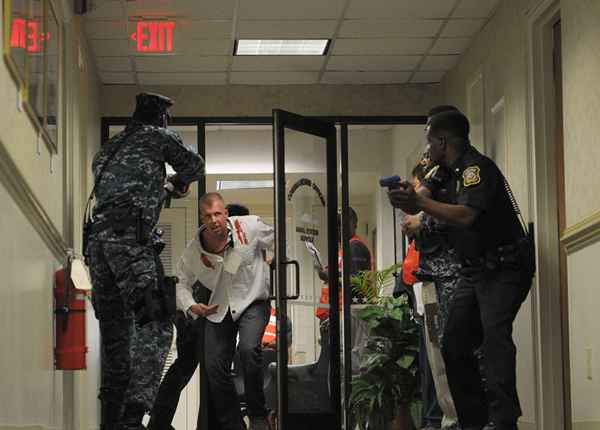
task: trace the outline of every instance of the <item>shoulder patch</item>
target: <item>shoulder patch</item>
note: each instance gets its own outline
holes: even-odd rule
[[[470,166],[463,171],[463,183],[464,187],[467,187],[479,184],[481,182],[480,171],[479,166]]]
[[[435,174],[438,170],[439,169],[439,165],[435,165],[437,166],[432,167],[429,171],[425,176],[424,179],[431,179]]]

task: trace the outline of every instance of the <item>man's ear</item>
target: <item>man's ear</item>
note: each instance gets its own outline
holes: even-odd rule
[[[224,211],[225,216],[228,217],[229,217],[229,212],[227,208],[225,208]]]

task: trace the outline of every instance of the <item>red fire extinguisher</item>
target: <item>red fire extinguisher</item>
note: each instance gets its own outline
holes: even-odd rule
[[[85,302],[85,291],[77,289],[73,286],[70,275],[71,269],[71,256],[69,256],[66,267],[55,271],[55,285],[54,289],[56,322],[55,327],[55,368],[61,370],[77,370],[86,369],[86,357],[87,349],[86,345]]]

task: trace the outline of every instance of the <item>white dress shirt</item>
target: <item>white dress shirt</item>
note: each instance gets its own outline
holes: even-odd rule
[[[249,215],[228,218],[228,227],[231,233],[233,246],[227,247],[222,256],[211,253],[203,249],[200,236],[205,226],[201,227],[195,237],[188,245],[179,261],[177,268],[178,283],[176,291],[178,308],[188,314],[189,307],[196,304],[192,294],[192,286],[198,280],[212,292],[208,305],[218,305],[217,313],[207,316],[207,320],[217,323],[221,322],[229,310],[234,321],[238,319],[250,304],[257,300],[268,300],[269,294],[268,282],[269,272],[266,268],[262,250],[274,248],[274,228],[264,223],[258,216]]]

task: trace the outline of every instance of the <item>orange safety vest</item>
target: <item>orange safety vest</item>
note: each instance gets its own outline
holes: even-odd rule
[[[419,281],[414,274],[418,269],[419,267],[420,254],[416,247],[415,241],[413,239],[409,245],[408,251],[406,256],[402,264],[402,281],[407,285],[412,285]]]
[[[323,321],[329,318],[329,286],[324,283],[321,290],[321,294],[319,304],[316,310],[315,315],[322,321]],[[343,254],[342,249],[338,249],[338,269],[341,271],[343,267]],[[368,245],[358,235],[354,235],[350,240],[350,244],[354,241],[359,241],[368,248]],[[342,301],[342,295],[340,295],[340,306]],[[371,259],[371,269],[373,269],[373,263]]]
[[[271,310],[271,314],[267,326],[266,326],[262,340],[262,344],[271,344],[275,342],[276,338],[276,308],[272,306]]]

